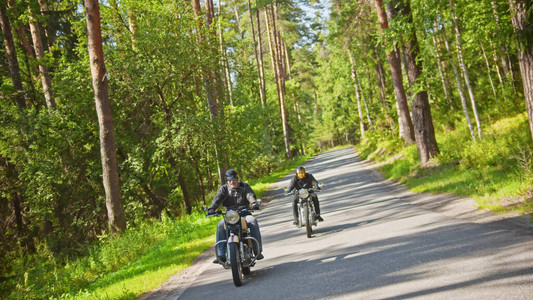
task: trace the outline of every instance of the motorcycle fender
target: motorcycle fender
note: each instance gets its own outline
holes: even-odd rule
[[[240,241],[239,242],[239,237],[235,235],[231,235],[227,240],[227,243],[239,243]]]
[[[248,227],[247,223],[244,217],[242,217],[241,220],[241,226],[243,230],[246,230]]]

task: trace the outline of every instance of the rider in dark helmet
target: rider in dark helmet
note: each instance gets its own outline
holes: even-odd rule
[[[295,176],[291,180],[288,187],[287,192],[288,193],[295,189],[298,190],[302,188],[310,188],[319,189],[317,181],[311,173],[306,173],[304,166],[298,166],[295,171]],[[320,210],[318,198],[315,192],[311,194],[313,203],[315,208],[316,218],[319,222],[324,220],[320,215]],[[297,205],[298,201],[298,195],[296,192],[293,201],[293,213],[294,219],[293,224],[298,225],[298,209]]]
[[[249,184],[239,181],[237,172],[233,169],[230,169],[225,172],[226,183],[220,187],[213,199],[212,203],[208,209],[208,214],[213,214],[219,205],[223,205],[226,210],[234,208],[237,209],[247,208],[251,205],[253,209],[259,209],[260,206],[252,189]],[[261,234],[260,233],[259,226],[255,217],[250,214],[245,216],[244,217],[250,229],[251,235],[259,241],[260,253],[257,257],[257,260],[263,259]],[[214,263],[225,262],[226,258],[225,252],[227,247],[222,243],[217,246],[217,259],[215,259]],[[224,240],[227,239],[224,227],[224,220],[220,220],[217,226],[216,241]],[[254,242],[254,252],[258,253],[256,246]]]

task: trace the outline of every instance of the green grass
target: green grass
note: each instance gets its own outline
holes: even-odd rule
[[[374,160],[385,177],[406,184],[413,192],[448,193],[473,198],[481,208],[485,208],[497,213],[529,214],[533,212],[533,200],[529,196],[533,189],[533,145],[528,125],[527,115],[524,113],[501,119],[483,128],[484,135],[482,141],[473,141],[467,129],[466,123],[458,124],[454,131],[437,130],[437,140],[441,154],[425,167],[419,165],[416,145],[404,147],[402,141],[393,142],[395,138],[376,132],[365,142],[357,146],[358,152],[362,157]],[[509,206],[509,199],[522,199],[522,201],[513,201]]]

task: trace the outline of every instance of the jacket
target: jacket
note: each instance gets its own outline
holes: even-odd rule
[[[256,203],[256,197],[252,189],[248,183],[240,182],[235,190],[230,190],[230,188],[225,184],[221,186],[214,197],[209,209],[215,210],[222,204],[226,209],[234,208],[239,209],[249,207],[250,203],[252,205]]]
[[[292,178],[290,182],[288,187],[287,192],[288,193],[295,189],[298,190],[302,188],[317,188],[317,181],[311,173],[306,173],[305,177],[301,179],[298,179],[296,175]]]

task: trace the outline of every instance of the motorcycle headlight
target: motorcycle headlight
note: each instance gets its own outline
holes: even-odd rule
[[[238,212],[234,210],[230,210],[226,213],[225,218],[226,222],[227,222],[230,224],[235,224],[239,221],[240,217]]]
[[[307,189],[300,189],[299,192],[299,196],[302,198],[307,198],[309,195],[309,193]]]

